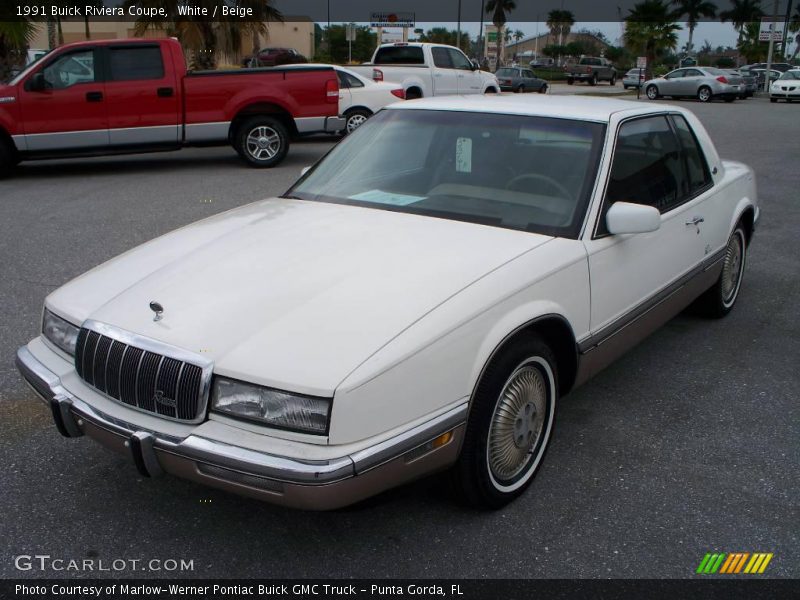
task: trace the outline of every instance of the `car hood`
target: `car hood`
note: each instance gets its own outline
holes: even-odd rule
[[[350,372],[409,326],[484,275],[551,238],[530,233],[376,209],[285,199],[271,199],[230,211],[156,239],[98,267],[54,292],[46,301],[49,308],[77,323],[89,318],[210,357],[218,374],[308,394],[329,395]],[[148,304],[155,300],[164,307],[163,319],[156,322]]]

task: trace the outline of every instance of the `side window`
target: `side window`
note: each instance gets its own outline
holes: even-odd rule
[[[85,50],[61,56],[52,63],[43,69],[42,73],[47,84],[53,89],[64,89],[78,84],[96,81],[95,74],[94,50]]]
[[[690,69],[686,71],[684,76],[687,77],[696,77],[704,75],[699,71],[695,69]]]
[[[693,132],[683,116],[673,114],[672,118],[679,141],[685,158],[689,189],[689,193],[693,196],[712,185],[712,180],[706,159],[698,142]]]
[[[523,76],[527,78],[533,78],[535,77],[533,72],[529,70],[525,70],[524,72],[523,70]]]
[[[454,68],[462,70],[471,70],[471,64],[469,60],[463,53],[455,49],[447,49],[451,61]]]
[[[678,142],[665,116],[656,116],[628,121],[621,126],[615,147],[614,156],[604,206],[606,210],[613,202],[621,201],[645,204],[657,208],[662,214],[681,204],[688,195],[688,186],[685,180],[682,158]]]
[[[160,47],[142,46],[144,47],[133,47],[109,48],[110,74],[110,80],[115,81],[152,80],[164,78],[164,68]]]
[[[686,71],[682,70],[677,70],[672,72],[671,72],[665,77],[668,79],[675,79],[684,77],[686,73]]]
[[[454,68],[447,48],[441,47],[435,47],[431,49],[434,65],[438,68]]]

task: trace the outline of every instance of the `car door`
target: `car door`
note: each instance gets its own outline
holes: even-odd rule
[[[686,72],[682,80],[681,91],[681,95],[690,96],[696,96],[700,87],[703,85],[704,81],[708,76],[699,70],[697,69],[686,69]]]
[[[25,145],[28,151],[39,152],[71,150],[102,149],[108,147],[108,131],[106,107],[104,102],[105,86],[100,68],[98,49],[94,47],[83,47],[44,59],[41,68],[30,73],[19,92],[20,109],[25,135]],[[45,86],[44,90],[34,90],[33,79],[39,72],[43,75]]]
[[[452,63],[457,73],[457,85],[459,94],[479,94],[483,92],[482,83],[482,75],[478,71],[474,69],[471,62],[460,50],[453,48],[448,48],[448,52]]]
[[[458,93],[458,74],[453,65],[451,57],[447,47],[436,46],[431,48],[431,52],[433,63],[433,69],[434,95],[449,95]]]
[[[704,244],[698,232],[702,217],[702,197],[692,197],[687,181],[680,145],[667,114],[627,119],[620,124],[602,202],[594,228],[584,238],[588,256],[591,281],[591,329],[593,342],[598,344],[632,323],[646,310],[666,298],[672,289],[704,261]],[[649,233],[610,235],[605,226],[605,215],[609,207],[618,201],[639,203],[657,207],[661,215],[660,228]]]
[[[136,43],[132,44],[111,44],[104,49],[107,67],[106,96],[110,146],[137,145],[177,145],[180,138],[180,124],[179,85],[174,70],[166,67],[161,47],[157,44]]]
[[[678,95],[682,94],[681,89],[681,83],[685,73],[685,69],[679,69],[669,73],[664,76],[664,82],[658,83],[659,91],[663,95]]]

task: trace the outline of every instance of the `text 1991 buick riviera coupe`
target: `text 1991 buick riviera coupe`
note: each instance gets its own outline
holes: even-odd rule
[[[429,472],[450,468],[469,501],[497,508],[522,493],[535,474],[551,438],[557,400],[694,300],[711,316],[725,316],[738,298],[748,245],[758,218],[754,173],[744,165],[720,159],[705,130],[691,112],[677,107],[588,98],[451,97],[402,103],[383,110],[310,169],[285,196],[257,202],[177,230],[95,268],[51,294],[45,302],[42,335],[18,351],[18,367],[32,388],[49,403],[59,432],[69,437],[86,435],[128,455],[143,475],[168,473],[281,504],[318,510],[346,505]]]

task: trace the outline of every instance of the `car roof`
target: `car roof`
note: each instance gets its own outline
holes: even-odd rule
[[[632,115],[662,113],[667,109],[682,112],[681,108],[659,103],[655,105],[627,100],[580,96],[490,95],[473,95],[469,96],[443,96],[414,100],[392,104],[387,109],[392,110],[440,110],[468,112],[478,112],[549,117],[600,122],[608,122],[614,114],[622,112]]]

